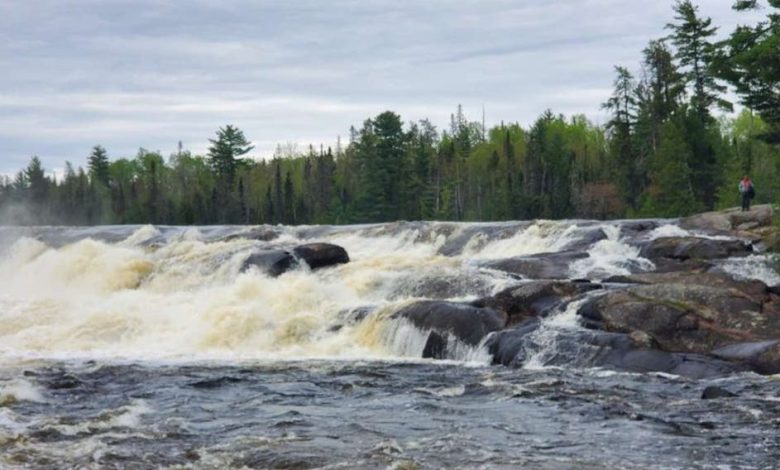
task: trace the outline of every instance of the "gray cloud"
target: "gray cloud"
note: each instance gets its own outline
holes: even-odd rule
[[[330,144],[367,117],[388,109],[396,110],[408,121],[428,117],[442,127],[459,102],[475,120],[486,106],[488,124],[506,121],[532,122],[546,107],[564,113],[580,112],[600,121],[599,105],[609,95],[614,63],[635,67],[646,41],[664,35],[663,25],[671,19],[670,0],[631,1],[619,0],[481,0],[392,0],[189,1],[55,0],[10,0],[0,3],[0,105],[0,174],[18,170],[36,153],[50,169],[61,168],[66,159],[82,165],[90,147],[100,142],[113,157],[133,155],[139,146],[171,152],[179,140],[195,152],[203,152],[216,128],[229,122],[239,126],[256,143],[258,156],[268,156],[278,143]],[[702,10],[727,30],[743,17],[730,11],[731,0],[706,0]]]

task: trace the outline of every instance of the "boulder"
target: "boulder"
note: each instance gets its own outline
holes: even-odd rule
[[[510,258],[488,262],[483,264],[484,267],[498,270],[530,279],[567,279],[569,276],[569,266],[575,261],[589,257],[587,253],[579,251],[563,251],[555,253],[546,253],[534,255]]]
[[[337,245],[325,243],[312,243],[295,247],[292,251],[295,256],[304,261],[312,269],[316,269],[341,264],[348,263],[350,260],[346,250],[342,247]]]
[[[591,327],[599,327],[611,332],[630,333],[637,331],[645,333],[664,351],[673,352],[706,353],[722,345],[737,342],[755,341],[780,337],[780,315],[776,310],[777,298],[773,296],[753,298],[738,289],[697,285],[665,284],[635,286],[620,290],[610,291],[585,303],[579,310],[579,314],[588,320],[587,325]],[[769,299],[767,304],[761,303]]]
[[[533,281],[506,289],[492,296],[479,299],[471,303],[477,307],[488,307],[506,314],[509,326],[519,324],[531,318],[547,315],[555,308],[577,296],[595,289],[600,289],[599,285],[588,282],[541,281]]]
[[[490,308],[481,308],[462,303],[439,301],[419,301],[405,306],[391,315],[391,319],[404,319],[419,329],[425,331],[429,331],[429,337],[422,357],[443,358],[447,357],[447,340],[450,336],[469,346],[477,346],[487,334],[502,329],[506,323],[506,318],[501,314]]]
[[[649,242],[641,248],[640,255],[651,260],[656,260],[665,258],[679,261],[696,260],[707,260],[720,259],[737,256],[747,256],[753,253],[751,245],[740,240],[726,240],[695,237],[662,237]]]
[[[289,270],[298,266],[297,260],[289,251],[283,250],[265,250],[251,253],[241,266],[241,273],[251,268],[255,268],[264,273],[270,276],[275,277],[279,276]]]
[[[770,341],[739,343],[724,346],[713,351],[713,355],[722,359],[743,363],[756,372],[768,375],[780,373],[780,340],[772,340]]]
[[[577,239],[566,244],[562,249],[562,251],[585,251],[600,241],[608,239],[608,236],[602,228],[598,227],[591,227],[582,230]]]
[[[709,399],[726,398],[737,397],[738,395],[723,388],[718,386],[708,386],[703,390],[701,398],[706,400]]]
[[[535,331],[539,328],[540,322],[536,319],[532,319],[515,328],[503,330],[491,334],[485,345],[488,351],[492,356],[492,362],[496,365],[502,365],[516,367],[522,366],[525,358],[523,353],[527,343],[526,336]]]

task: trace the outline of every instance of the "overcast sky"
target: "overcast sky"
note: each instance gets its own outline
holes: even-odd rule
[[[290,0],[268,1],[208,0],[1,0],[0,5],[0,173],[10,173],[26,165],[31,155],[40,155],[48,171],[62,168],[65,159],[82,166],[92,146],[102,143],[112,158],[134,155],[139,147],[172,153],[181,139],[185,148],[201,154],[218,127],[229,123],[239,126],[256,145],[257,157],[270,156],[277,144],[330,144],[369,117],[391,108],[407,122],[427,117],[442,129],[459,102],[471,120],[480,120],[484,104],[488,126],[502,121],[529,124],[547,108],[560,113],[584,113],[598,122],[605,120],[599,105],[609,96],[615,63],[637,68],[640,53],[647,41],[665,34],[663,26],[672,19],[671,0]],[[730,10],[731,0],[701,0],[702,10],[727,32],[750,18]]]

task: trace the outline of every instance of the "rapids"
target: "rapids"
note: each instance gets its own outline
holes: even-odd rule
[[[556,345],[560,338],[583,329],[576,313],[582,300],[562,306],[543,320],[528,342],[522,370],[491,366],[492,357],[484,343],[469,345],[448,336],[447,361],[422,359],[429,333],[392,314],[417,299],[472,301],[528,280],[495,267],[494,262],[520,256],[585,253],[565,263],[565,278],[599,282],[610,277],[654,270],[653,261],[642,257],[637,243],[662,237],[693,235],[670,220],[651,220],[646,231],[633,230],[635,222],[549,221],[489,223],[398,222],[378,225],[274,227],[183,227],[149,226],[0,228],[0,468],[127,468],[432,468],[515,467],[564,468],[770,467],[780,453],[775,429],[780,420],[775,398],[780,390],[776,378],[745,374],[724,379],[699,381],[661,374],[635,374],[592,369]],[[286,249],[309,242],[327,242],[346,248],[350,263],[313,271],[303,264],[275,278],[255,269],[241,270],[246,257],[259,250]],[[724,260],[719,268],[738,279],[759,279],[771,285],[780,283],[767,254]],[[744,396],[723,406],[699,400],[702,387],[710,384],[727,385]]]

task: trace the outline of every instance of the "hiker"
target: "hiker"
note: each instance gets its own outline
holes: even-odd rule
[[[751,199],[755,198],[755,190],[752,182],[749,177],[750,176],[745,175],[739,184],[738,188],[741,196],[742,206],[742,211],[750,211],[750,205]]]

